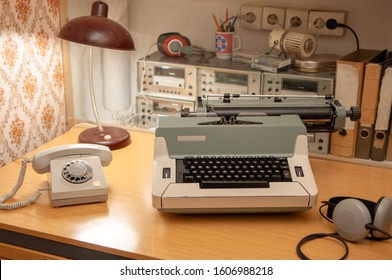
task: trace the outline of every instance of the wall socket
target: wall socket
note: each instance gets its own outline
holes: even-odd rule
[[[338,28],[331,30],[326,27],[326,23],[328,19],[335,19],[339,23],[346,23],[346,19],[347,13],[346,11],[320,11],[312,10],[309,12],[308,31],[309,33],[314,34],[334,36],[343,36],[345,32],[345,28]]]
[[[263,7],[262,20],[262,29],[271,30],[276,29],[280,29],[284,28],[285,20],[285,16],[286,10],[285,8],[275,7]]]
[[[241,16],[245,16],[250,15],[252,16],[249,18],[253,18],[254,15],[254,21],[252,22],[248,22],[248,21],[244,19],[240,19],[240,26],[243,28],[247,28],[251,29],[260,30],[262,29],[262,13],[263,9],[261,6],[249,5],[242,5],[241,8]]]
[[[289,29],[299,31],[306,31],[308,27],[308,24],[309,10],[303,9],[292,8],[288,8],[286,9],[285,22],[285,29]]]
[[[292,8],[261,6],[250,4],[245,4],[241,6],[241,13],[239,18],[241,27],[258,30],[290,29],[302,32],[307,32],[316,35],[339,36],[344,36],[345,32],[345,28],[339,27],[333,30],[327,29],[326,22],[330,19],[335,19],[338,23],[342,23],[346,24],[348,11],[338,10],[309,10],[301,8]]]

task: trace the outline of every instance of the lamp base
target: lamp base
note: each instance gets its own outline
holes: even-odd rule
[[[98,127],[90,128],[86,130],[79,134],[79,143],[87,143],[103,145],[109,147],[110,150],[114,150],[122,148],[128,146],[131,142],[130,134],[127,130],[117,127],[103,126],[104,131],[100,131]]]

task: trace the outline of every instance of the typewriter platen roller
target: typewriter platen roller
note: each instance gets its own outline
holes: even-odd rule
[[[308,132],[326,132],[341,131],[345,128],[346,118],[348,118],[352,121],[356,121],[360,119],[361,113],[360,108],[356,106],[352,106],[348,110],[340,104],[340,102],[331,96],[290,95],[261,95],[217,94],[208,97],[205,101],[199,100],[197,108],[197,112],[191,112],[185,109],[182,113],[182,117],[213,116],[217,116],[221,117],[223,123],[229,123],[241,116],[269,116],[292,115],[298,115],[301,119],[306,127]]]

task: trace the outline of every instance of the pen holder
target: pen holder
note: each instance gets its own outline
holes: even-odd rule
[[[234,36],[234,32],[216,32],[215,37],[215,53],[217,58],[222,59],[231,59],[232,57],[233,52],[238,50],[241,48],[241,44],[239,36],[235,35]]]

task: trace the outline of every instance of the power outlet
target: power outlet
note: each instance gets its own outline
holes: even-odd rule
[[[306,31],[308,27],[308,24],[309,10],[303,9],[291,8],[287,8],[286,10],[285,23],[285,29],[289,29],[299,31]]]
[[[261,6],[249,5],[242,5],[241,8],[241,16],[239,17],[240,21],[240,26],[243,28],[253,29],[257,30],[261,30],[262,13],[263,9]]]
[[[285,8],[275,7],[264,7],[263,9],[262,22],[262,29],[270,30],[277,29],[282,29],[284,28],[285,20],[285,14],[286,10]]]
[[[337,36],[343,36],[345,32],[345,28],[338,28],[331,30],[327,28],[326,23],[328,19],[335,19],[339,23],[346,23],[346,19],[347,13],[346,11],[310,11],[309,13],[308,32],[312,34],[322,35]]]

